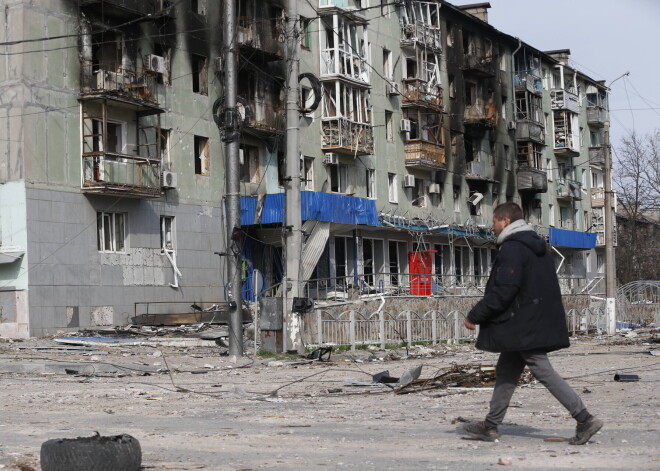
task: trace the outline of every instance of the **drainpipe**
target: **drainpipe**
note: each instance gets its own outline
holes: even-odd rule
[[[81,50],[80,54],[82,79],[82,86],[83,90],[90,90],[92,88],[92,66],[93,60],[91,26],[87,18],[83,14],[80,22],[81,36]]]

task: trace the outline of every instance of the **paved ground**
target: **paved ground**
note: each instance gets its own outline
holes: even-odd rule
[[[498,443],[483,443],[462,437],[458,417],[483,418],[491,391],[433,390],[398,396],[382,386],[360,386],[347,384],[346,379],[369,381],[370,375],[386,369],[395,377],[420,364],[424,365],[421,377],[432,377],[438,369],[470,362],[493,364],[496,356],[476,352],[472,346],[441,346],[394,353],[358,351],[354,354],[333,355],[331,363],[291,365],[244,357],[234,364],[215,347],[134,346],[99,347],[97,352],[31,349],[58,345],[47,339],[0,344],[0,469],[38,470],[40,444],[49,439],[127,433],[136,437],[142,445],[144,470],[304,470],[344,469],[367,470],[472,470],[499,469],[499,458],[510,458],[512,467],[538,470],[573,469],[660,469],[660,412],[657,383],[660,378],[660,357],[648,354],[660,346],[644,335],[634,338],[577,339],[571,348],[551,355],[555,367],[580,392],[591,411],[606,421],[606,426],[589,445],[577,447],[553,440],[571,438],[575,424],[542,386],[533,384],[518,389]],[[615,372],[639,374],[640,382],[623,383],[612,381]],[[368,356],[403,358],[368,361]]]

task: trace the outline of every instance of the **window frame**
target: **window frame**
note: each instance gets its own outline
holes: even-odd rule
[[[97,211],[97,250],[101,253],[127,253],[128,242],[127,229],[128,214],[124,212]]]
[[[210,172],[210,161],[209,138],[204,136],[194,135],[194,170],[196,176],[208,176]]]

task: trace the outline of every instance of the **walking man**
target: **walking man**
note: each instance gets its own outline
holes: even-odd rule
[[[516,203],[508,202],[496,207],[493,214],[493,227],[499,249],[483,297],[470,312],[464,322],[467,328],[473,330],[476,324],[480,326],[476,347],[482,350],[501,353],[496,368],[496,383],[490,404],[490,409],[484,421],[466,424],[463,429],[470,437],[486,441],[493,441],[499,437],[498,426],[502,423],[517,383],[526,364],[534,375],[569,412],[577,422],[575,437],[570,440],[570,444],[583,445],[603,426],[603,421],[590,415],[580,397],[552,367],[547,356],[548,352],[568,347],[569,341],[566,319],[552,255],[546,244],[524,220],[521,208]]]

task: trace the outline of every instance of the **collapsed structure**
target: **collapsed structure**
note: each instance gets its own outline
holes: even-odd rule
[[[569,292],[601,291],[604,271],[603,179],[608,88],[572,67],[568,50],[541,51],[488,25],[488,3],[458,6],[439,0],[416,1],[332,0],[299,3],[298,31],[287,31],[286,0],[237,0],[237,43],[239,47],[239,80],[241,215],[244,298],[282,295],[285,163],[286,121],[286,39],[291,33],[300,37],[297,53],[301,75],[300,111],[303,241],[300,272],[305,295],[322,301],[376,293],[421,295],[474,294],[484,286],[496,245],[489,226],[494,205],[515,200],[555,251],[562,288]],[[214,104],[223,97],[222,2],[147,0],[57,0],[44,5],[19,0],[6,8],[7,27],[1,34],[6,54],[2,76],[0,193],[0,335],[21,337],[70,328],[123,324],[145,309],[173,312],[194,302],[202,308],[225,301],[224,259],[213,254],[225,252],[225,151],[214,117]]]

